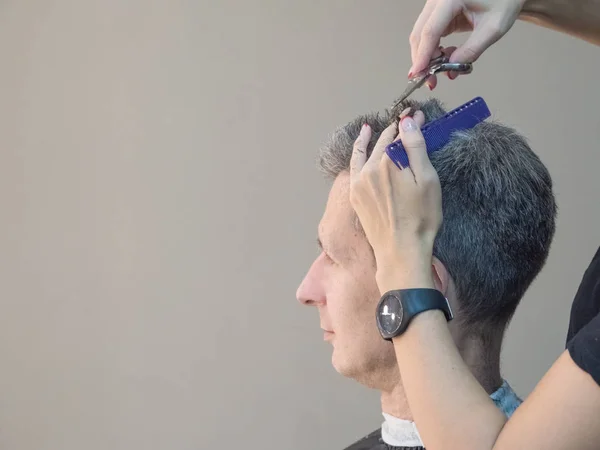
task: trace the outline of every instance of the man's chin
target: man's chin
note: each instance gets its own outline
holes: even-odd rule
[[[345,376],[345,377],[349,376],[349,372],[348,368],[346,364],[344,364],[344,361],[340,361],[340,358],[336,358],[336,352],[334,351],[331,358],[331,362],[334,369],[341,375]]]
[[[364,370],[361,370],[361,365],[356,360],[352,358],[342,354],[334,349],[331,360],[333,366],[336,371],[341,375],[345,377],[353,379],[359,382],[363,382],[361,380],[362,377],[361,374]]]
[[[391,373],[387,372],[394,372],[381,361],[378,362],[374,361],[362,360],[345,355],[334,349],[331,361],[334,368],[339,374],[347,378],[352,379],[369,388],[378,389],[382,389],[385,384],[385,379],[390,378]],[[396,369],[395,364],[392,369]]]

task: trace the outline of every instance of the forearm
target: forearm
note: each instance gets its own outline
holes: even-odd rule
[[[466,366],[451,336],[445,317],[441,311],[427,311],[415,317],[405,333],[394,339],[394,345],[402,380],[410,407],[426,447],[430,450],[458,449],[467,450],[487,450],[492,449],[506,419]],[[431,276],[427,277],[426,272],[421,275],[416,271],[412,271],[409,278],[397,273],[388,276],[382,275],[377,278],[381,291],[418,287],[433,287]]]
[[[566,351],[508,422],[466,366],[452,338],[445,317],[441,311],[426,311],[416,316],[404,333],[394,339],[394,347],[405,393],[420,434],[427,450],[513,450],[517,449],[538,450],[548,449],[565,450],[574,448],[584,450],[597,449],[600,441],[600,428],[597,422],[600,409],[600,389],[592,377],[575,365]],[[378,274],[378,284],[382,292],[398,289],[421,287],[430,288],[434,286],[431,278],[420,263],[407,270],[392,272],[388,275]]]
[[[600,0],[526,0],[519,19],[529,22],[548,28],[556,30],[590,42],[596,45],[600,45]]]
[[[539,383],[525,401],[515,412],[502,431],[493,450],[514,450],[518,449],[535,450],[572,450],[597,450],[600,439],[600,430],[598,418],[600,407],[600,388],[592,378],[575,364],[566,350]]]

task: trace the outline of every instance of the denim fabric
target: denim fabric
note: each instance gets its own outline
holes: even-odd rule
[[[514,412],[517,408],[522,402],[522,401],[513,390],[509,384],[505,379],[502,385],[500,388],[490,395],[491,398],[499,409],[508,417],[511,417]]]

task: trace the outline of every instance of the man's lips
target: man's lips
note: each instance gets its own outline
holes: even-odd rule
[[[322,329],[324,333],[323,339],[325,340],[329,340],[330,339],[334,336],[334,332],[333,331],[325,330],[327,329]]]

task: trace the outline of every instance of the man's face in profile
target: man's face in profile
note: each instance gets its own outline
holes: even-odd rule
[[[396,362],[393,346],[381,338],[376,325],[375,310],[380,294],[375,278],[375,260],[367,240],[363,233],[355,227],[355,214],[349,201],[349,173],[343,172],[336,179],[331,189],[325,211],[318,228],[318,232],[322,251],[313,263],[297,291],[297,298],[302,304],[316,307],[319,313],[320,325],[324,331],[325,339],[333,345],[332,364],[339,373],[367,385],[380,384],[373,378],[386,369],[396,369]]]

